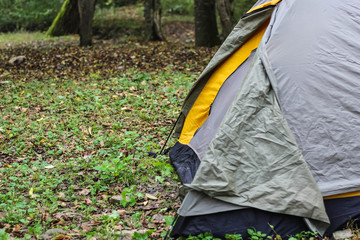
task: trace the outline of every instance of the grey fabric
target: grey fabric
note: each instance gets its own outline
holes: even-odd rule
[[[306,164],[276,100],[264,68],[257,54],[255,54],[252,66],[231,106],[200,164],[199,168],[192,183],[186,186],[194,190],[204,193],[213,198],[243,207],[252,207],[267,211],[293,215],[312,219],[325,224],[329,223],[325,210],[320,192]]]
[[[304,220],[306,224],[312,232],[316,232],[324,236],[324,234],[329,227],[329,225],[330,224],[319,221],[317,221],[312,219],[304,218]]]
[[[224,212],[234,210],[243,209],[244,207],[237,205],[221,201],[210,197],[203,193],[196,191],[190,190],[186,196],[179,210],[178,209],[178,214],[182,216],[193,216],[210,214],[220,212]]]
[[[175,128],[173,137],[178,138],[181,132],[185,119],[193,104],[207,82],[209,78],[217,66],[219,65],[228,57],[248,40],[252,36],[254,31],[259,28],[262,24],[270,18],[273,8],[269,8],[250,15],[240,20],[233,30],[221,46],[207,66],[191,89],[185,100],[181,110],[181,116]]]
[[[201,161],[201,159],[207,149],[210,142],[213,138],[216,132],[219,127],[221,122],[233,100],[241,85],[243,80],[247,73],[249,69],[252,59],[254,52],[252,52],[248,59],[243,62],[235,71],[224,83],[220,89],[211,107],[210,114],[206,120],[198,130],[190,142],[189,145],[195,152]]]
[[[261,46],[261,57],[266,66],[268,75],[277,95],[283,113],[321,191],[324,196],[360,190],[360,143],[360,60],[359,56],[360,42],[360,13],[358,0],[303,0],[299,1],[289,0],[281,2],[272,26],[267,33],[269,37]]]
[[[267,211],[304,217],[310,228],[323,233],[329,223],[323,203],[322,196],[360,190],[360,145],[358,141],[360,134],[360,61],[358,54],[360,34],[360,13],[357,0],[283,0],[275,9],[269,26],[258,49],[249,72],[243,81],[240,89],[217,130],[212,132],[215,136],[206,151],[194,180],[191,184],[187,185],[192,191],[185,200],[186,206],[181,206],[180,213],[185,216],[212,213],[212,209],[206,209],[207,204],[218,211],[224,211],[239,207],[252,207]],[[240,43],[250,35],[244,35],[237,40],[234,34],[220,49],[202,75],[187,99],[183,112],[185,116],[214,69],[241,45]],[[194,140],[190,143],[195,150],[201,145]],[[267,19],[257,15],[258,19]],[[242,28],[247,28],[244,21]],[[227,203],[220,207],[222,201]],[[196,150],[200,155],[204,153]]]

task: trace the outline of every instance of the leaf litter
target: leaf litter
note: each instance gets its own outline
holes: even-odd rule
[[[153,43],[97,41],[92,48],[79,48],[76,41],[50,42],[45,41],[14,45],[0,49],[0,145],[0,227],[13,237],[32,239],[44,238],[55,239],[118,239],[121,234],[142,231],[154,239],[160,239],[167,230],[171,221],[180,205],[178,194],[179,183],[167,156],[149,157],[148,152],[159,152],[180,110],[182,100],[216,49],[212,48],[195,48],[191,45],[157,42]],[[26,56],[25,61],[12,64],[8,61],[15,56]],[[113,197],[118,197],[118,201],[112,201]]]

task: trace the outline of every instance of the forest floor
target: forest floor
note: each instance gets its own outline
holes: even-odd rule
[[[0,239],[118,239],[122,235],[135,233],[137,239],[153,238],[158,240],[165,234],[180,204],[177,191],[180,184],[167,156],[150,157],[148,152],[158,153],[178,115],[184,98],[194,82],[215,52],[216,48],[195,48],[192,43],[191,24],[186,27],[178,22],[175,28],[165,26],[170,42],[154,42],[95,40],[93,47],[79,49],[77,37],[50,39],[18,43],[3,43],[0,49]],[[16,61],[10,59],[24,55]],[[175,144],[172,138],[168,146]]]

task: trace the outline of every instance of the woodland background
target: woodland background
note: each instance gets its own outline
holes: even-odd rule
[[[158,155],[178,115],[184,98],[229,31],[254,2],[249,0],[218,1],[202,0],[151,0],[147,1],[121,0],[78,1],[70,0],[0,0],[0,239],[150,239],[160,239],[164,237],[181,202],[178,196],[179,181],[166,155]],[[65,6],[72,6],[76,9],[63,22],[59,20],[69,8]],[[59,25],[60,34],[50,33],[55,22]],[[165,147],[172,146],[176,140],[171,138]],[[220,16],[222,10],[228,11],[224,16]]]

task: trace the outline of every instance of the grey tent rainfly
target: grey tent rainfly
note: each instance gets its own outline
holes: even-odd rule
[[[211,232],[214,236],[222,237],[226,234],[246,234],[246,229],[253,227],[265,233],[273,234],[270,225],[274,226],[275,231],[285,237],[306,230],[316,231],[322,235],[328,235],[341,228],[351,219],[355,223],[360,214],[360,11],[359,0],[260,0],[243,17],[222,45],[192,88],[186,98],[176,125],[174,134],[178,141],[170,150],[170,158],[187,192],[178,212],[179,216],[172,229],[171,236],[195,235],[204,232]]]

